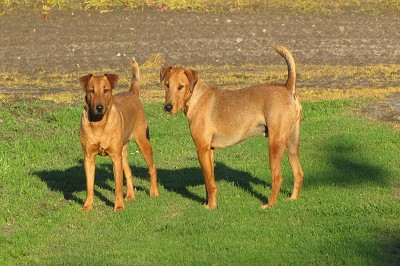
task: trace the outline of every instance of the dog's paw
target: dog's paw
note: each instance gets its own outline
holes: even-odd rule
[[[124,209],[124,204],[123,203],[121,204],[116,204],[115,203],[114,212],[119,211],[125,210]]]
[[[205,209],[211,210],[216,209],[217,205],[215,204],[205,203],[204,206]]]
[[[92,205],[88,206],[84,205],[82,208],[82,210],[86,212],[90,212],[92,209]]]
[[[265,204],[261,206],[262,209],[266,209],[271,207],[274,205],[272,205],[268,203],[269,204]]]
[[[127,194],[125,197],[125,201],[134,201],[135,199],[135,198],[134,194]]]
[[[157,198],[159,196],[159,192],[157,187],[155,188],[150,188],[150,196],[153,198]]]
[[[294,201],[292,200],[297,200],[299,197],[295,195],[291,195],[291,197],[289,197],[289,200]]]
[[[91,200],[86,200],[82,208],[82,210],[86,212],[90,212],[92,210],[93,206],[93,201]]]

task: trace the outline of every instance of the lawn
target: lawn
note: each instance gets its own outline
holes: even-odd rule
[[[136,200],[125,204],[126,210],[113,213],[114,187],[111,162],[108,157],[97,157],[95,206],[90,214],[80,211],[85,197],[85,177],[82,162],[82,151],[79,141],[79,126],[82,104],[58,104],[48,101],[26,99],[1,106],[0,115],[0,265],[36,264],[45,265],[200,265],[288,265],[330,264],[363,265],[395,265],[400,263],[400,183],[399,132],[387,126],[377,124],[360,117],[356,111],[366,100],[322,100],[303,103],[304,115],[301,133],[301,161],[305,175],[301,198],[295,202],[287,200],[293,185],[293,179],[287,158],[283,162],[284,181],[277,204],[272,208],[261,211],[261,206],[270,194],[271,184],[267,154],[267,140],[260,135],[230,148],[216,151],[217,209],[212,211],[204,210],[205,192],[202,175],[188,128],[187,120],[183,115],[169,116],[163,113],[161,102],[145,104],[159,177],[160,198],[152,199],[149,195],[149,179],[144,161],[133,142],[130,147],[130,164],[134,173]]]

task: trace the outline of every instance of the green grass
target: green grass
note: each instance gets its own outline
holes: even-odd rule
[[[301,134],[301,159],[305,176],[301,198],[294,202],[286,200],[293,185],[291,172],[287,159],[283,161],[284,183],[276,206],[267,210],[259,209],[271,191],[267,152],[267,141],[263,136],[256,137],[229,148],[216,151],[217,200],[219,209],[212,211],[204,210],[205,192],[203,179],[189,131],[187,120],[183,115],[169,116],[163,113],[161,103],[145,104],[159,176],[160,197],[156,200],[149,198],[149,180],[143,159],[133,143],[130,147],[130,162],[135,174],[136,202],[126,203],[126,210],[113,213],[114,187],[111,163],[109,157],[98,157],[96,172],[96,193],[94,210],[88,214],[80,211],[85,195],[85,178],[82,163],[82,152],[78,136],[82,104],[61,105],[50,102],[24,101],[3,105],[0,111],[0,265],[36,264],[41,265],[212,265],[261,265],[290,264],[301,265],[318,264],[375,265],[400,264],[400,183],[399,132],[382,125],[377,125],[355,115],[353,110],[363,102],[347,101],[303,102],[304,116]]]
[[[137,0],[87,0],[83,1],[73,0],[0,0],[0,5],[2,5],[7,9],[20,5],[27,5],[42,10],[42,12],[48,14],[52,8],[67,9],[95,9],[104,12],[112,11],[117,8],[140,10],[148,8],[163,10],[178,10],[201,11],[250,11],[275,10],[329,14],[331,13],[352,10],[372,13],[391,12],[396,12],[400,11],[400,0],[340,0],[336,1],[314,0],[251,0],[247,1],[241,0],[163,0],[153,0],[149,1]]]

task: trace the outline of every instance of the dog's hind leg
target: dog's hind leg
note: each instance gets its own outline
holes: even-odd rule
[[[127,191],[125,198],[125,200],[129,201],[135,199],[134,195],[133,178],[132,172],[128,162],[128,144],[126,144],[123,146],[122,155],[122,164],[125,177],[126,181]]]
[[[290,198],[293,199],[297,199],[300,195],[300,191],[302,186],[303,178],[304,174],[300,163],[299,152],[300,125],[300,118],[295,124],[290,135],[287,143],[286,148],[287,153],[292,170],[294,178],[294,185],[292,194]]]
[[[149,139],[148,133],[146,133],[141,134],[137,134],[135,141],[140,151],[141,152],[148,167],[148,172],[150,176],[150,196],[154,198],[159,196],[158,186],[157,182],[157,172],[155,164],[154,164],[152,147],[151,143]],[[144,130],[148,131],[148,129],[144,127],[143,131]]]
[[[268,203],[263,205],[262,208],[265,208],[273,206],[275,204],[279,194],[283,178],[282,175],[282,159],[285,148],[286,140],[287,139],[279,134],[273,134],[269,133],[269,155],[270,167],[272,178],[272,190],[270,198],[268,199]]]

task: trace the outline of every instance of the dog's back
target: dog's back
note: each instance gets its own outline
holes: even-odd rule
[[[230,90],[218,88],[213,88],[210,93],[213,100],[203,104],[209,107],[203,106],[203,112],[209,112],[211,118],[210,125],[215,133],[212,142],[213,147],[220,148],[226,147],[253,136],[263,133],[268,134],[268,128],[279,116],[281,120],[287,120],[285,124],[292,124],[297,117],[301,109],[300,103],[294,95],[295,91],[296,73],[294,60],[290,52],[284,47],[279,45],[274,47],[278,53],[286,60],[288,68],[288,77],[286,83],[282,84],[272,83],[255,85],[236,90]]]
[[[144,122],[147,123],[144,119],[145,119],[145,115],[143,106],[139,98],[140,80],[139,68],[135,58],[132,58],[131,65],[131,72],[132,76],[131,78],[130,91],[120,92],[114,95],[114,104],[119,110],[124,120],[125,132],[130,134],[134,131],[135,124]],[[130,139],[134,136],[130,135],[128,137]]]

